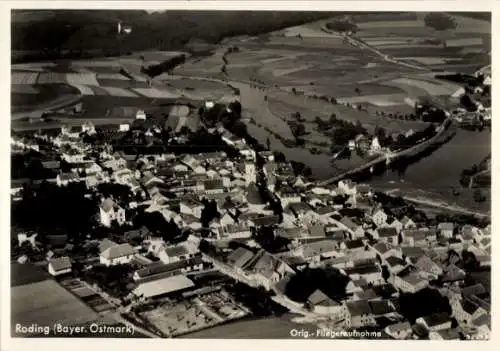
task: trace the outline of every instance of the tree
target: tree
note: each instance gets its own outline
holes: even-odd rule
[[[474,197],[474,201],[480,203],[485,201],[486,200],[486,196],[484,195],[480,189],[476,189],[474,192],[473,197]]]
[[[439,33],[444,33],[445,31],[454,29],[458,26],[454,18],[445,13],[439,12],[430,12],[425,16],[424,21],[426,26],[434,30]],[[446,48],[446,41],[444,38],[440,40]]]
[[[361,92],[359,88],[357,86],[354,90],[356,94],[360,95]]]

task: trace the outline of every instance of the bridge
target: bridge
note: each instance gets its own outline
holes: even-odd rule
[[[447,123],[451,122],[451,117],[448,117],[438,129],[436,135],[429,139],[415,145],[411,147],[397,152],[393,152],[389,151],[384,153],[378,157],[362,165],[350,170],[318,183],[319,186],[325,186],[339,181],[349,176],[357,173],[361,171],[365,170],[382,162],[386,162],[386,164],[390,164],[391,161],[398,158],[414,154],[427,147],[439,139],[450,127],[446,127]]]

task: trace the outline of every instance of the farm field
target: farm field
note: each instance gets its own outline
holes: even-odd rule
[[[18,323],[25,325],[30,325],[34,323],[41,325],[51,326],[55,323],[60,323],[63,325],[75,325],[90,322],[98,319],[98,315],[87,306],[53,280],[49,279],[27,285],[16,286],[11,288],[11,292],[12,320],[13,324]]]

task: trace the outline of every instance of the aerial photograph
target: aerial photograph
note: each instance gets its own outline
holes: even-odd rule
[[[489,340],[491,332],[491,12],[371,12],[172,10],[111,10],[25,9],[11,11],[10,120],[10,274],[11,338],[355,339],[404,340]]]

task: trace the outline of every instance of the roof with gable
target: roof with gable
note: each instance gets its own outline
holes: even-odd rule
[[[395,228],[389,227],[383,227],[377,229],[377,234],[378,232],[379,237],[391,237],[398,236],[397,230]]]
[[[106,238],[99,243],[99,250],[101,253],[107,249],[113,246],[117,245],[117,243]]]
[[[243,268],[254,256],[253,252],[243,247],[240,247],[230,253],[227,257],[227,261],[233,265],[234,266],[239,268]]]
[[[270,215],[266,216],[262,216],[252,219],[252,222],[257,226],[270,226],[279,224],[280,220],[279,216],[275,215]]]
[[[364,244],[362,240],[360,239],[354,239],[356,240],[345,241],[345,243],[344,243],[347,249],[351,249],[364,248]]]
[[[110,260],[135,254],[136,253],[136,249],[131,246],[130,244],[126,243],[125,244],[121,244],[109,247],[101,253],[101,256],[105,258]]]
[[[173,246],[165,248],[165,252],[168,256],[169,257],[177,257],[189,254],[189,252],[185,246],[183,245],[175,245],[177,246]]]
[[[246,199],[249,204],[260,205],[267,203],[262,199],[262,197],[256,184],[252,182],[248,185],[246,193]]]
[[[463,299],[460,301],[463,311],[464,311],[470,315],[473,315],[480,307],[480,306],[473,302],[467,299]]]
[[[319,237],[325,237],[326,235],[325,230],[325,226],[322,224],[314,224],[316,225],[309,226],[308,229],[310,236]]]
[[[386,253],[392,249],[392,246],[384,242],[378,242],[378,243],[373,246],[373,247],[377,252],[381,254],[385,254]]]
[[[405,266],[406,264],[406,262],[400,258],[393,256],[392,256],[388,258],[387,257],[386,261],[389,266],[394,267],[399,265],[401,266]]]
[[[369,301],[369,304],[373,313],[378,316],[387,314],[395,312],[395,309],[393,305],[387,300],[376,300],[372,301]]]
[[[348,301],[346,304],[348,309],[351,316],[351,317],[356,316],[369,315],[373,314],[369,303],[367,300],[358,300],[356,301]]]
[[[394,324],[390,325],[387,327],[390,333],[398,333],[404,331],[411,331],[411,324],[407,321],[403,322],[401,322]]]
[[[438,229],[441,230],[454,230],[454,223],[450,222],[442,222],[438,224]]]
[[[416,229],[411,229],[407,230],[403,230],[402,233],[405,238],[413,238],[414,241],[422,241],[426,239],[427,235],[425,231],[424,230]]]
[[[70,260],[69,257],[65,256],[63,257],[57,258],[50,260],[50,263],[49,263],[56,272],[68,269],[71,269],[72,265]]]
[[[339,304],[330,298],[324,293],[321,290],[317,289],[309,296],[307,301],[311,304],[315,306],[324,306],[328,307],[339,306]]]
[[[477,284],[469,286],[463,288],[461,292],[462,292],[462,296],[467,297],[465,296],[475,295],[477,296],[485,294],[487,292],[484,286],[480,283]]]
[[[288,228],[280,228],[282,227],[278,228],[277,229],[275,233],[277,237],[278,236],[289,239],[293,239],[298,238],[302,236],[302,229],[298,227]]]
[[[451,320],[450,316],[446,313],[444,312],[440,312],[442,313],[435,313],[428,316],[422,317],[428,327],[431,327],[438,326],[451,321]]]

